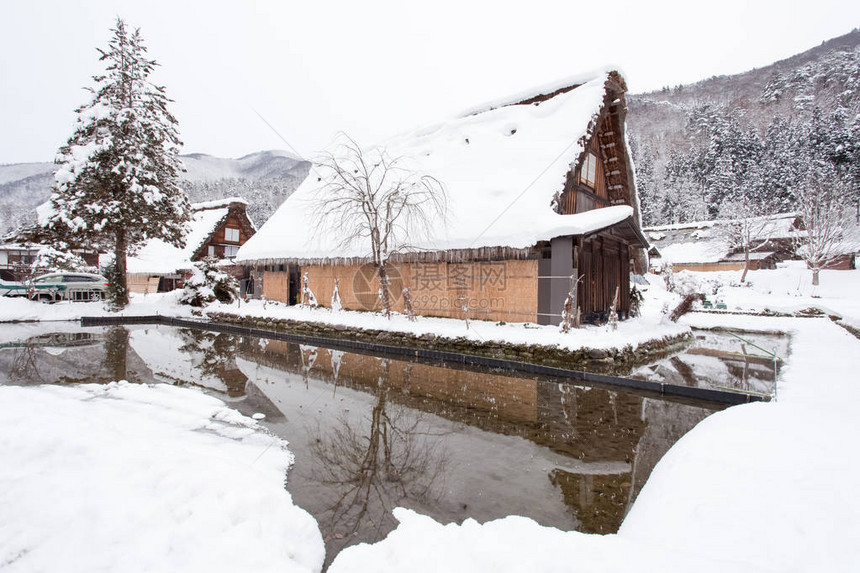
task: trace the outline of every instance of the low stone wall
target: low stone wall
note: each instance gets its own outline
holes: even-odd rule
[[[463,337],[449,338],[428,334],[418,336],[408,333],[355,328],[339,325],[281,319],[246,317],[222,313],[211,313],[210,319],[217,322],[292,334],[342,339],[392,346],[450,352],[531,363],[571,369],[585,368],[589,370],[609,374],[627,374],[636,366],[650,362],[687,347],[693,339],[691,333],[651,340],[634,348],[629,345],[623,348],[609,349],[582,348],[574,350],[544,345],[526,345],[506,343],[497,341],[474,341]]]

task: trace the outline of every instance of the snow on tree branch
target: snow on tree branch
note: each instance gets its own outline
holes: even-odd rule
[[[123,283],[117,292],[125,293],[126,256],[149,238],[158,238],[180,247],[184,244],[185,226],[190,217],[190,204],[178,184],[178,176],[184,169],[178,154],[181,147],[176,120],[167,109],[170,102],[163,87],[152,84],[148,77],[158,63],[148,58],[139,30],[129,31],[123,20],[118,18],[107,50],[99,50],[106,73],[93,77],[92,100],[76,110],[77,118],[75,132],[57,154],[50,216],[42,224],[45,235],[58,245],[114,250],[116,271],[112,276]],[[114,301],[119,307],[127,304],[127,294]]]

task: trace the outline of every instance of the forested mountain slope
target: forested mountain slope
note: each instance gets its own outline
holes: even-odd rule
[[[847,193],[856,199],[860,166],[860,29],[767,67],[732,76],[714,77],[700,82],[628,97],[628,125],[645,225],[651,225],[732,216],[739,203],[757,202],[766,211],[791,210],[800,185],[808,184],[808,166],[819,162],[833,171]]]

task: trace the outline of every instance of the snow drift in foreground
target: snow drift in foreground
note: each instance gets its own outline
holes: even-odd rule
[[[676,444],[657,465],[617,535],[599,536],[546,528],[522,517],[510,517],[481,525],[471,519],[460,525],[444,525],[405,509],[395,510],[401,525],[380,543],[346,548],[331,565],[329,573],[424,571],[505,573],[509,572],[630,571],[669,573],[673,572],[856,571],[860,556],[860,491],[854,486],[860,461],[850,450],[860,431],[856,408],[860,398],[860,385],[855,381],[860,342],[826,319],[770,319],[738,317],[743,326],[794,332],[790,365],[781,381],[779,402],[737,406],[707,418]],[[730,325],[733,317],[719,317],[726,326]],[[711,323],[715,315],[705,315]]]
[[[324,546],[314,518],[294,504],[283,483],[292,459],[284,441],[263,432],[255,422],[226,407],[221,401],[194,390],[163,385],[147,386],[121,382],[108,385],[0,387],[0,570],[86,572],[100,571],[265,572],[319,572],[324,558]]]

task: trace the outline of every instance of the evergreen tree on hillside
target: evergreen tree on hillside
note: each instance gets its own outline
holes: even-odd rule
[[[77,109],[77,125],[75,131],[57,155],[50,217],[42,222],[43,232],[61,248],[87,247],[113,251],[115,257],[110,276],[115,306],[122,307],[128,303],[126,276],[126,256],[149,238],[158,238],[178,246],[184,245],[185,223],[190,219],[190,208],[186,196],[178,186],[178,174],[184,169],[178,155],[181,146],[176,120],[167,109],[168,100],[164,88],[150,83],[149,76],[157,64],[147,57],[139,30],[129,31],[123,21],[118,18],[107,50],[98,50],[106,66],[104,75],[94,76],[91,101]]]

